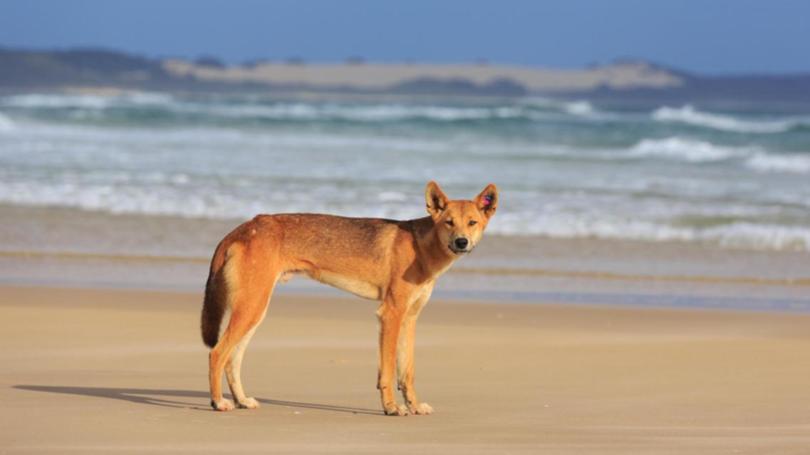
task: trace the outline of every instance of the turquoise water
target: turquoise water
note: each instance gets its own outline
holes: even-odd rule
[[[478,101],[388,98],[370,99],[281,99],[259,96],[196,96],[140,93],[108,97],[89,95],[27,94],[0,97],[0,204],[50,206],[117,213],[215,218],[244,218],[260,212],[326,212],[346,215],[409,218],[423,216],[422,190],[430,178],[439,181],[452,198],[471,197],[492,181],[502,190],[499,212],[489,229],[503,235],[539,235],[562,238],[601,238],[658,241],[706,242],[733,248],[810,251],[810,113],[787,113],[761,106],[733,111],[689,105],[663,105],[648,109],[536,98]]]

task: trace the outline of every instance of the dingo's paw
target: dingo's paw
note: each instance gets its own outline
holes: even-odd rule
[[[238,404],[239,408],[248,409],[255,409],[261,406],[260,405],[259,403],[255,398],[251,397],[248,397],[243,400],[238,402]]]
[[[428,404],[423,402],[416,405],[409,404],[408,408],[411,413],[417,415],[428,415],[433,412],[433,408]]]
[[[235,407],[233,401],[223,398],[217,401],[211,401],[211,405],[215,411],[232,411]]]
[[[408,416],[408,410],[405,406],[399,405],[394,403],[385,407],[384,410],[385,414],[391,416]]]

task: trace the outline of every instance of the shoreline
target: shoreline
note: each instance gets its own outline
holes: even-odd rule
[[[691,277],[711,276],[750,279],[810,280],[810,251],[789,248],[781,249],[744,247],[700,241],[622,239],[591,237],[554,237],[542,235],[508,235],[489,231],[473,254],[463,257],[464,268],[490,272],[497,271],[507,274],[533,273],[532,269],[552,273],[583,272],[587,275],[616,276],[640,275]],[[0,203],[0,215],[8,221],[0,226],[0,238],[4,239],[0,255],[31,256],[48,255],[111,259],[124,258],[208,262],[217,242],[227,233],[248,218],[221,219],[179,216],[118,213],[67,207],[11,205]],[[649,262],[652,258],[658,261],[651,270]],[[752,262],[749,269],[739,262]],[[619,257],[618,261],[608,262],[610,257]],[[696,266],[697,272],[685,273]]]
[[[761,314],[789,314],[810,315],[810,299],[741,297],[680,295],[651,293],[557,292],[473,291],[469,292],[439,290],[434,292],[433,299],[460,305],[490,303],[498,306],[509,305],[523,305],[562,306],[576,308],[603,308],[625,310],[677,310]],[[57,291],[61,290],[80,291],[137,292],[168,293],[179,295],[196,294],[202,302],[203,289],[201,285],[198,292],[185,288],[139,286],[125,283],[82,282],[78,283],[23,281],[11,282],[0,281],[0,288],[13,288],[23,290]],[[373,302],[324,285],[318,286],[314,281],[311,286],[286,287],[278,285],[273,294],[280,297],[332,300],[356,300],[373,304]]]
[[[512,274],[473,268],[457,267],[450,270],[439,281],[433,298],[466,302],[497,301],[499,305],[510,303],[539,305],[551,302],[564,305],[627,308],[656,308],[740,311],[770,313],[810,313],[810,300],[807,296],[808,284],[805,280],[783,280],[731,277],[692,277],[606,274],[598,272],[544,271],[520,270]],[[96,254],[6,254],[0,251],[0,286],[52,289],[145,290],[157,292],[191,293],[202,292],[208,268],[208,260],[189,258],[112,256]],[[279,283],[274,291],[278,295],[315,298],[354,298],[350,294],[304,277],[297,277],[290,283]]]
[[[487,234],[473,254],[463,257],[438,282],[435,296],[468,301],[479,299],[519,302],[553,300],[574,304],[620,305],[628,301],[634,306],[678,307],[683,306],[771,311],[810,312],[810,260],[807,252],[742,250],[688,243],[510,237]],[[216,244],[238,221],[119,215],[54,208],[9,207],[0,205],[0,213],[7,222],[0,225],[0,238],[5,239],[0,254],[0,284],[13,285],[88,287],[190,291],[201,290],[207,276],[210,256]],[[280,292],[295,295],[342,296],[340,292],[306,279],[298,278],[278,288]]]
[[[557,301],[572,304],[621,305],[628,302],[634,307],[696,307],[771,311],[810,312],[810,263],[807,252],[746,250],[691,243],[505,236],[488,233],[473,253],[462,258],[437,282],[436,297],[471,301],[479,299],[516,302]],[[118,215],[61,208],[40,208],[0,205],[0,216],[8,222],[0,224],[0,238],[4,239],[0,254],[0,284],[13,285],[85,287],[168,290],[197,292],[203,288],[212,251],[221,238],[238,224],[239,220],[216,220],[161,216]],[[278,287],[280,293],[337,297],[344,294],[303,277]]]
[[[675,275],[669,275],[614,273],[596,270],[574,270],[535,268],[472,267],[458,266],[451,269],[447,273],[478,275],[576,278],[600,280],[618,280],[647,282],[651,281],[723,284],[743,284],[789,286],[810,286],[810,277],[789,278],[766,278],[751,276]],[[159,255],[143,255],[81,252],[77,251],[40,251],[0,250],[0,257],[7,258],[36,259],[44,259],[48,258],[70,260],[100,260],[127,263],[134,262],[153,263],[206,264],[210,263],[210,258],[187,256]]]

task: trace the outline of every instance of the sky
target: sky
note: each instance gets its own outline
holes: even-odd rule
[[[0,46],[34,48],[104,47],[154,57],[197,57],[208,54],[233,64],[259,58],[282,59],[297,57],[309,62],[337,62],[353,56],[380,62],[467,62],[483,60],[501,64],[573,68],[609,62],[618,58],[641,58],[678,69],[704,74],[730,74],[810,72],[810,1],[802,0],[468,0],[462,1],[420,0],[387,1],[375,0],[1,0],[0,5]]]

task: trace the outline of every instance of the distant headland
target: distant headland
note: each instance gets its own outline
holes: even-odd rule
[[[0,92],[82,89],[116,89],[127,90],[245,92],[340,94],[438,95],[447,96],[494,96],[509,97],[535,95],[610,100],[666,102],[716,101],[810,103],[810,74],[713,76],[696,75],[637,59],[621,59],[608,64],[572,69],[500,65],[483,62],[461,64],[391,63],[368,62],[356,57],[341,63],[312,63],[297,59],[278,61],[259,60],[239,65],[227,65],[212,57],[191,60],[175,58],[157,59],[102,49],[31,50],[0,48]]]

